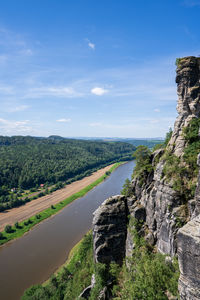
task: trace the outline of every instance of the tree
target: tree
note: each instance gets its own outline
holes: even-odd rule
[[[133,194],[131,185],[131,181],[127,178],[125,181],[124,186],[123,184],[123,189],[121,190],[121,194],[127,196],[131,196]]]
[[[12,231],[12,226],[10,225],[6,225],[4,230],[5,230],[6,233],[11,233]]]
[[[144,180],[151,171],[153,171],[153,167],[151,163],[151,152],[149,148],[145,146],[141,145],[142,146],[138,146],[136,150],[133,154],[136,160],[136,165],[133,173],[133,177],[139,177],[140,179],[140,180],[141,185],[144,181]]]

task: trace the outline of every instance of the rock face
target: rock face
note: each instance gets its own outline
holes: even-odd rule
[[[193,214],[195,216],[199,215],[200,213],[200,171],[199,169],[198,179],[197,186],[195,194],[195,210]],[[199,153],[197,160],[197,164],[200,168],[200,155]]]
[[[175,122],[173,134],[169,144],[174,153],[178,156],[182,155],[184,147],[185,147],[185,143],[184,139],[182,135],[182,128],[188,125],[189,121],[194,117],[199,117],[200,113],[200,59],[195,57],[187,57],[182,59],[181,59],[179,63],[177,68],[177,72],[176,81],[177,85],[178,101],[177,110],[179,115]]]
[[[181,274],[179,282],[179,287],[181,298],[185,300],[189,299],[200,300],[200,202],[200,172],[195,198],[184,204],[180,195],[173,188],[173,183],[166,179],[163,171],[165,164],[165,160],[160,158],[163,154],[163,149],[154,152],[151,158],[153,169],[148,175],[142,185],[140,179],[134,178],[132,182],[132,197],[127,199],[122,196],[116,196],[106,200],[100,208],[95,212],[93,224],[94,244],[94,254],[96,262],[110,263],[112,261],[121,263],[126,252],[127,256],[131,255],[134,245],[127,226],[128,214],[139,220],[145,222],[145,239],[152,245],[156,245],[158,250],[162,253],[173,256],[178,252]],[[170,152],[180,158],[183,156],[186,143],[183,134],[183,128],[187,126],[191,119],[195,117],[200,117],[200,58],[191,57],[187,57],[180,60],[177,67],[178,103],[177,110],[179,114],[176,120],[173,133],[167,147]],[[200,167],[200,154],[197,162]],[[182,224],[188,222],[184,227]]]
[[[196,300],[200,300],[200,215],[189,222],[183,227],[179,230],[178,235],[178,252],[180,273],[181,273],[179,280],[179,288],[180,298],[184,300],[187,299]]]
[[[151,176],[152,179],[147,181],[142,187],[136,178],[133,182],[133,190],[135,194],[137,203],[146,209],[146,222],[150,234],[154,236],[158,250],[163,253],[173,255],[177,252],[177,248],[176,233],[181,225],[181,221],[185,221],[188,219],[179,194],[172,189],[172,184],[167,180],[163,174],[163,169],[166,162],[162,159],[156,166],[156,157],[162,155],[161,150],[159,150],[153,153],[152,162],[154,169]],[[179,114],[175,122],[174,130],[171,138],[168,144],[168,150],[180,158],[183,154],[186,143],[182,133],[183,128],[187,126],[190,120],[195,117],[200,117],[200,59],[195,57],[187,57],[180,60],[177,67],[177,75],[176,80],[178,87],[178,101],[177,110]],[[198,215],[198,203],[200,203],[200,196],[190,203],[190,207],[191,217],[194,216],[194,207],[195,209],[195,214]],[[198,188],[200,191],[200,182]]]
[[[143,206],[146,211],[146,223],[148,227],[149,234],[151,234],[156,242],[159,251],[166,254],[174,255],[176,251],[176,244],[175,235],[178,229],[176,225],[176,211],[179,206],[181,202],[176,193],[172,188],[165,180],[165,178],[162,178],[162,172],[164,164],[161,161],[157,166],[153,175],[152,181],[147,185],[146,184],[141,187],[138,181],[136,179],[133,183],[133,188],[134,188],[137,200],[136,203]]]
[[[126,200],[124,196],[119,196],[109,198],[95,211],[93,221],[93,234],[94,256],[95,262],[98,262],[108,264],[111,262],[115,262],[121,264],[125,255],[125,247],[127,231],[127,211]]]

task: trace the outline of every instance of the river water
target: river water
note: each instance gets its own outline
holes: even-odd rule
[[[104,200],[110,196],[119,194],[126,178],[130,179],[135,165],[134,161],[131,161],[118,167],[106,180],[89,192],[83,197],[78,199],[64,208],[61,212],[38,225],[22,237],[4,246],[0,247],[0,300],[19,300],[25,289],[34,284],[41,283],[49,278],[56,269],[64,263],[71,249],[83,236],[91,227],[93,213]]]

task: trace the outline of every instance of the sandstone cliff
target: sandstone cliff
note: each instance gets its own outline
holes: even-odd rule
[[[131,255],[134,245],[128,229],[126,229],[128,224],[128,216],[132,216],[139,221],[143,222],[143,229],[140,229],[148,242],[156,247],[159,252],[173,256],[178,254],[180,270],[181,274],[179,282],[180,299],[200,299],[200,221],[199,217],[200,209],[200,174],[198,181],[195,196],[192,189],[196,184],[197,177],[195,171],[191,170],[192,165],[189,159],[190,151],[188,144],[195,139],[193,136],[186,137],[184,129],[190,126],[191,120],[200,118],[200,58],[192,57],[187,57],[182,59],[178,60],[176,81],[178,86],[178,103],[177,110],[179,115],[176,119],[173,132],[167,146],[155,151],[150,157],[150,163],[152,167],[148,172],[146,171],[140,174],[135,174],[131,186],[133,196],[128,197],[116,196],[105,201],[99,209],[95,212],[93,223],[94,247],[94,254],[96,262],[103,262],[108,263],[112,261],[121,262],[125,255]],[[177,164],[177,170],[170,169],[170,164]],[[195,150],[200,152],[197,143],[192,146]]]

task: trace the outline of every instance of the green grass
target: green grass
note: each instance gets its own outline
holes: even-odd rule
[[[66,206],[75,200],[79,198],[84,196],[86,194],[92,189],[103,181],[120,165],[125,162],[120,162],[115,164],[108,170],[110,171],[105,173],[105,174],[95,181],[78,192],[74,194],[62,201],[54,205],[53,209],[52,210],[51,205],[49,208],[42,211],[38,214],[28,219],[21,222],[19,222],[19,228],[14,228],[16,227],[12,226],[12,231],[11,233],[7,233],[4,231],[2,232],[2,236],[0,240],[0,245],[2,245],[9,241],[20,237],[30,230],[32,228],[37,224],[55,214],[61,210]]]

